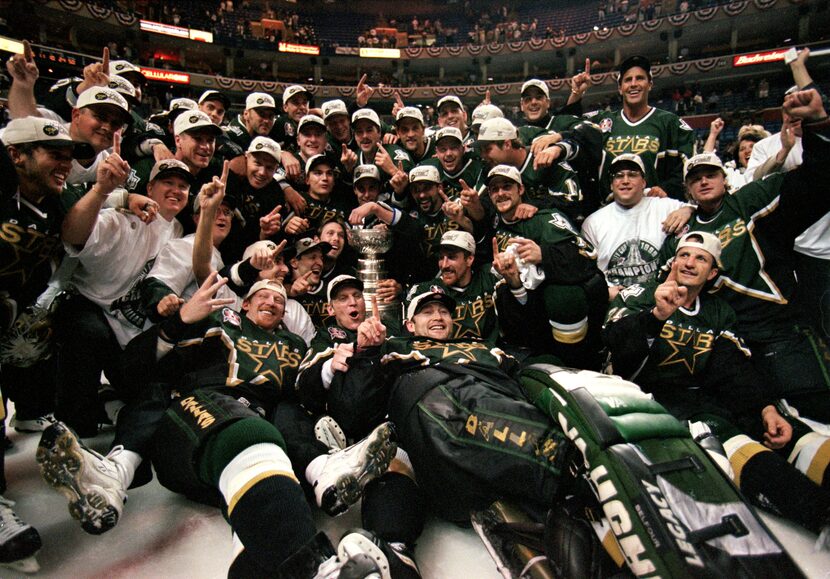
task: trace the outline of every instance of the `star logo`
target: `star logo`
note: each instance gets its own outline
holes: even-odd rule
[[[689,374],[694,375],[698,356],[705,354],[711,350],[711,342],[696,339],[697,332],[688,329],[676,328],[668,324],[664,327],[664,331],[669,328],[675,328],[673,334],[670,338],[666,337],[666,343],[670,346],[672,351],[663,361],[659,363],[659,366],[668,366],[676,364],[682,364],[688,370]]]

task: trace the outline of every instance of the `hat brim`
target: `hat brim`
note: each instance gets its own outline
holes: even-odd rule
[[[130,112],[126,110],[115,104],[106,102],[95,102],[87,105],[82,108],[86,108],[99,107],[97,108],[105,107],[110,110],[118,112],[121,116],[125,125],[132,124],[133,118]]]
[[[153,180],[157,180],[169,174],[174,174],[183,178],[192,186],[194,182],[194,176],[189,172],[177,167],[173,167],[161,171],[155,176]]]
[[[230,98],[223,94],[219,92],[215,92],[206,97],[199,102],[201,105],[203,102],[215,100],[222,102],[226,110],[231,107],[231,103]]]
[[[334,298],[339,290],[345,287],[354,287],[362,291],[364,290],[364,285],[362,281],[356,278],[351,279],[345,279],[338,282],[333,287],[329,288],[328,295],[329,302]]]
[[[725,175],[726,173],[724,167],[719,165],[708,163],[700,163],[684,172],[684,182],[692,174],[704,167],[716,169]]]
[[[182,131],[182,133],[190,133],[203,130],[208,130],[213,133],[217,136],[223,133],[222,129],[218,126],[212,123],[207,124],[202,124],[192,127],[190,127]]]
[[[428,304],[434,302],[439,302],[446,306],[451,312],[456,306],[456,302],[451,296],[445,293],[433,292],[428,295],[419,298],[415,306],[412,315],[408,318],[411,319],[416,315]]]
[[[332,247],[328,242],[322,242],[322,241],[311,245],[303,250],[299,252],[295,252],[294,257],[298,258],[304,254],[319,248],[322,250],[322,254],[325,255],[331,251]]]

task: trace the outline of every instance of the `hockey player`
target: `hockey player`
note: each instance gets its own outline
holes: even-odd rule
[[[732,306],[737,316],[737,331],[746,341],[753,354],[752,363],[778,389],[777,396],[784,398],[804,416],[830,424],[830,365],[825,343],[808,327],[796,326],[794,309],[791,303],[797,289],[794,273],[793,239],[830,210],[830,196],[815,186],[823,177],[829,159],[828,136],[830,127],[820,95],[814,89],[787,95],[783,105],[789,116],[802,121],[804,158],[799,168],[747,184],[730,196],[726,193],[725,176],[720,159],[713,154],[699,154],[688,161],[683,176],[690,194],[699,206],[689,223],[689,231],[703,231],[717,235],[723,244],[720,273],[714,284],[719,296]],[[677,238],[669,237],[661,250],[661,262],[667,262],[675,253]]]
[[[381,137],[382,126],[378,114],[371,109],[363,108],[352,113],[351,124],[355,142],[358,148],[357,165],[368,164],[374,164],[379,168],[385,189],[389,180],[398,170],[400,163],[405,172],[409,172],[414,165],[412,159],[405,149],[397,145],[391,144],[382,144]]]
[[[630,56],[619,65],[618,89],[623,102],[622,110],[610,113],[600,112],[589,113],[586,117],[599,126],[603,133],[606,152],[612,157],[624,153],[640,154],[646,168],[646,183],[651,196],[667,196],[683,200],[682,179],[683,162],[693,155],[694,132],[685,122],[674,114],[649,105],[649,96],[653,85],[650,61],[643,56]],[[606,185],[602,190],[607,191]]]
[[[243,315],[224,307],[233,300],[213,297],[224,282],[214,273],[175,315],[137,338],[130,346],[128,367],[145,375],[148,368],[156,368],[150,379],[160,379],[176,387],[177,396],[157,424],[155,450],[151,453],[160,481],[171,490],[198,497],[213,496],[221,506],[235,534],[235,557],[228,572],[231,577],[275,576],[282,577],[337,577],[330,569],[343,567],[349,556],[344,544],[339,562],[327,538],[316,531],[312,515],[285,451],[281,432],[268,420],[276,403],[290,393],[305,346],[301,339],[280,327],[286,295],[282,285],[266,280],[253,285],[243,303]],[[70,511],[88,532],[99,535],[115,526],[122,512],[125,492],[135,468],[135,458],[123,459],[128,451],[116,446],[107,458],[87,449],[66,425],[58,422],[43,433],[37,454],[44,479],[70,500]],[[379,426],[364,442],[326,457],[315,484],[327,490],[319,494],[332,502],[340,500],[340,494],[360,493],[360,487],[386,470],[395,450],[388,424]],[[340,573],[340,577],[364,577],[386,562],[382,553],[375,565],[358,574]],[[374,537],[361,532],[358,544]]]
[[[779,414],[774,404],[775,393],[768,383],[768,377],[757,373],[749,362],[750,353],[736,333],[734,311],[721,299],[704,291],[717,276],[722,244],[713,234],[700,231],[685,234],[678,243],[670,274],[664,283],[635,284],[623,289],[613,301],[603,335],[611,351],[614,372],[637,383],[678,419],[706,423],[723,443],[733,471],[733,481],[759,506],[770,508],[816,533],[821,532],[830,522],[830,479],[827,475],[830,459],[815,450],[829,444],[827,438],[816,434],[797,420],[790,424]],[[786,463],[789,456],[810,479]]]
[[[60,230],[63,217],[73,197],[64,187],[72,165],[74,142],[62,123],[39,117],[26,117],[10,121],[3,134],[3,149],[0,153],[3,177],[0,192],[2,215],[0,219],[4,233],[0,238],[0,251],[7,275],[0,276],[0,300],[6,313],[0,322],[0,335],[3,341],[3,393],[16,384],[9,382],[11,366],[25,362],[14,355],[24,353],[14,348],[11,333],[20,313],[30,306],[46,286],[53,264],[60,256]],[[12,509],[13,503],[0,496],[0,521],[5,532],[0,537],[0,563],[25,572],[37,572],[38,566],[34,556],[42,544],[36,530],[21,520]],[[0,444],[0,492],[5,493],[6,485],[4,466],[5,446]],[[29,388],[26,396],[36,397],[37,393]],[[5,425],[0,430],[5,434]]]
[[[500,316],[501,327],[508,342],[527,347],[538,353],[554,353],[568,366],[593,369],[598,366],[599,331],[607,304],[607,291],[605,281],[596,265],[594,248],[578,235],[566,217],[556,209],[543,209],[528,219],[518,220],[517,213],[523,200],[524,188],[518,169],[507,165],[498,165],[490,170],[486,181],[490,199],[497,212],[493,227],[497,252],[505,252],[513,245],[511,252],[523,267],[523,285],[528,292],[522,309]],[[507,303],[497,305],[500,312],[504,307],[512,310],[516,306],[510,293],[504,293]]]

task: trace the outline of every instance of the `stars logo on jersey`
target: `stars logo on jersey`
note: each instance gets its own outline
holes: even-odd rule
[[[680,120],[679,118],[679,127],[683,130],[690,131],[694,130],[689,126],[686,121],[681,118]]]
[[[238,327],[241,326],[241,318],[239,314],[235,311],[229,308],[224,308],[222,311],[222,321]]]
[[[134,169],[131,169],[128,177],[125,183],[125,186],[128,191],[135,191],[139,185],[140,179],[138,175]]]
[[[292,122],[286,122],[284,125],[284,132],[286,136],[293,137],[295,136],[295,128]]]
[[[577,234],[575,230],[568,220],[562,215],[557,213],[551,214],[551,219],[547,222],[560,229],[563,229],[571,232]]]
[[[605,118],[599,123],[599,127],[602,132],[610,132],[613,126],[613,120],[610,118]]]
[[[393,159],[395,161],[407,161],[411,162],[411,158],[407,152],[401,149],[395,149]]]
[[[663,327],[660,335],[671,348],[671,352],[664,360],[660,362],[658,366],[667,366],[677,364],[682,364],[692,376],[695,372],[695,368],[699,356],[706,354],[711,350],[715,338],[712,334],[702,333],[695,330],[676,326],[669,320]]]

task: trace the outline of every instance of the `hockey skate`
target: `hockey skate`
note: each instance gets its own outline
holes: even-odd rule
[[[330,449],[335,451],[345,449],[347,445],[346,437],[342,429],[336,421],[331,416],[322,416],[316,423],[314,428],[315,438]]]
[[[332,517],[344,512],[361,498],[363,489],[368,482],[379,476],[387,470],[396,453],[397,447],[393,439],[394,433],[391,423],[384,423],[374,429],[365,439],[345,449],[333,452],[327,456],[325,464],[312,484],[318,505]]]
[[[24,573],[36,573],[40,568],[35,556],[42,545],[40,537],[37,530],[22,521],[12,509],[13,502],[0,496],[0,565]]]
[[[17,414],[15,413],[12,418],[9,425],[14,428],[17,432],[28,433],[35,433],[44,431],[50,426],[55,423],[55,416],[51,413],[32,419],[27,420],[18,418]]]
[[[110,458],[121,451],[122,447],[116,447],[106,457],[86,447],[66,425],[58,421],[46,430],[41,437],[36,456],[44,481],[69,499],[69,511],[72,517],[80,521],[82,528],[90,534],[101,534],[113,528],[120,517],[126,497],[123,469]]]
[[[389,543],[369,531],[362,529],[353,529],[345,534],[338,545],[338,558],[342,561],[347,561],[341,570],[340,578],[344,579],[348,577],[365,577],[366,572],[375,574],[380,579],[420,579],[421,575],[412,555],[402,543]]]

